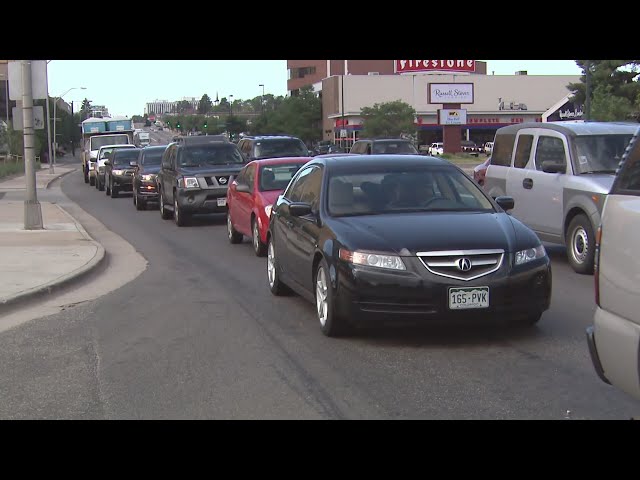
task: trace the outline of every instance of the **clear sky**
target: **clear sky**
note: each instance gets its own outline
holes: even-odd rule
[[[49,63],[49,95],[57,96],[74,87],[86,87],[86,90],[72,90],[63,96],[66,102],[74,101],[76,111],[84,98],[88,98],[95,105],[105,105],[112,115],[142,115],[147,102],[158,100],[176,101],[186,97],[200,98],[205,92],[214,100],[217,92],[219,98],[233,96],[234,100],[255,98],[263,93],[259,84],[265,84],[265,92],[278,96],[287,94],[287,74],[286,60],[114,60],[54,60]],[[582,73],[573,60],[487,60],[487,74],[512,75],[519,70],[527,70],[529,75],[578,75]]]

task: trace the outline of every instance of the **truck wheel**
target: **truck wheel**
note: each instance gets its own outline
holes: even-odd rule
[[[117,187],[112,184],[111,185],[111,198],[117,198],[119,193],[118,187]]]
[[[168,211],[165,206],[164,197],[161,190],[160,190],[159,194],[160,212],[161,218],[165,220],[169,220],[172,216],[172,212]]]
[[[83,171],[84,183],[89,183],[89,179],[88,172],[83,166]]]
[[[91,177],[91,175],[89,178],[89,182],[90,186],[95,186],[95,179],[96,181],[95,177]]]
[[[595,241],[593,229],[587,216],[583,214],[579,214],[572,219],[567,230],[565,241],[567,252],[568,260],[571,266],[577,273],[584,274],[594,274]]]

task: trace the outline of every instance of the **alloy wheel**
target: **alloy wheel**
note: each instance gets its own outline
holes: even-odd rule
[[[273,242],[269,242],[267,260],[268,278],[270,287],[273,287],[274,285],[276,274],[275,262],[275,258],[273,246]]]
[[[327,319],[327,285],[325,272],[323,267],[319,267],[316,279],[316,304],[318,316],[320,322],[322,326],[325,326]]]

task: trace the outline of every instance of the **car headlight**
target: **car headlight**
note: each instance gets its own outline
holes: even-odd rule
[[[264,207],[264,210],[267,217],[270,217],[272,209],[272,205],[269,205]]]
[[[523,250],[516,252],[515,257],[515,265],[521,265],[534,260],[542,258],[546,256],[546,252],[542,244],[536,247]]]
[[[141,178],[144,181],[154,181],[156,177],[156,175],[150,174],[144,174],[146,175],[142,175]]]
[[[356,265],[361,265],[386,269],[403,270],[407,270],[402,260],[399,256],[389,255],[358,251],[352,252],[345,249],[339,249],[339,255],[340,259]]]
[[[113,169],[115,170],[112,170],[112,174],[115,175],[122,175],[124,174],[124,170],[117,169]]]
[[[195,177],[184,177],[183,180],[183,184],[184,188],[199,188],[199,184],[197,178]]]

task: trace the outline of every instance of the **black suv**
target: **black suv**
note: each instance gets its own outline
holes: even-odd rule
[[[161,217],[167,220],[173,216],[177,226],[184,226],[192,214],[226,213],[227,209],[226,202],[227,188],[245,164],[245,160],[236,145],[229,142],[212,139],[206,136],[196,136],[192,137],[184,137],[178,142],[170,143],[165,150],[157,177],[157,182]]]
[[[140,149],[136,148],[128,148],[126,149],[114,149],[109,159],[105,163],[105,194],[114,198],[118,197],[120,191],[132,192],[133,176],[139,155]]]
[[[355,142],[348,153],[355,154],[391,154],[418,155],[419,153],[411,141],[406,139],[363,139]]]
[[[246,159],[249,161],[260,159],[284,157],[305,157],[313,155],[303,142],[297,137],[281,135],[274,135],[272,136],[253,136],[245,137],[238,142],[238,147]]]
[[[160,166],[163,154],[168,145],[162,145],[160,146],[152,146],[141,149],[139,155],[133,178],[133,202],[137,210],[144,210],[148,203],[154,203],[158,202],[158,196],[156,179]]]

